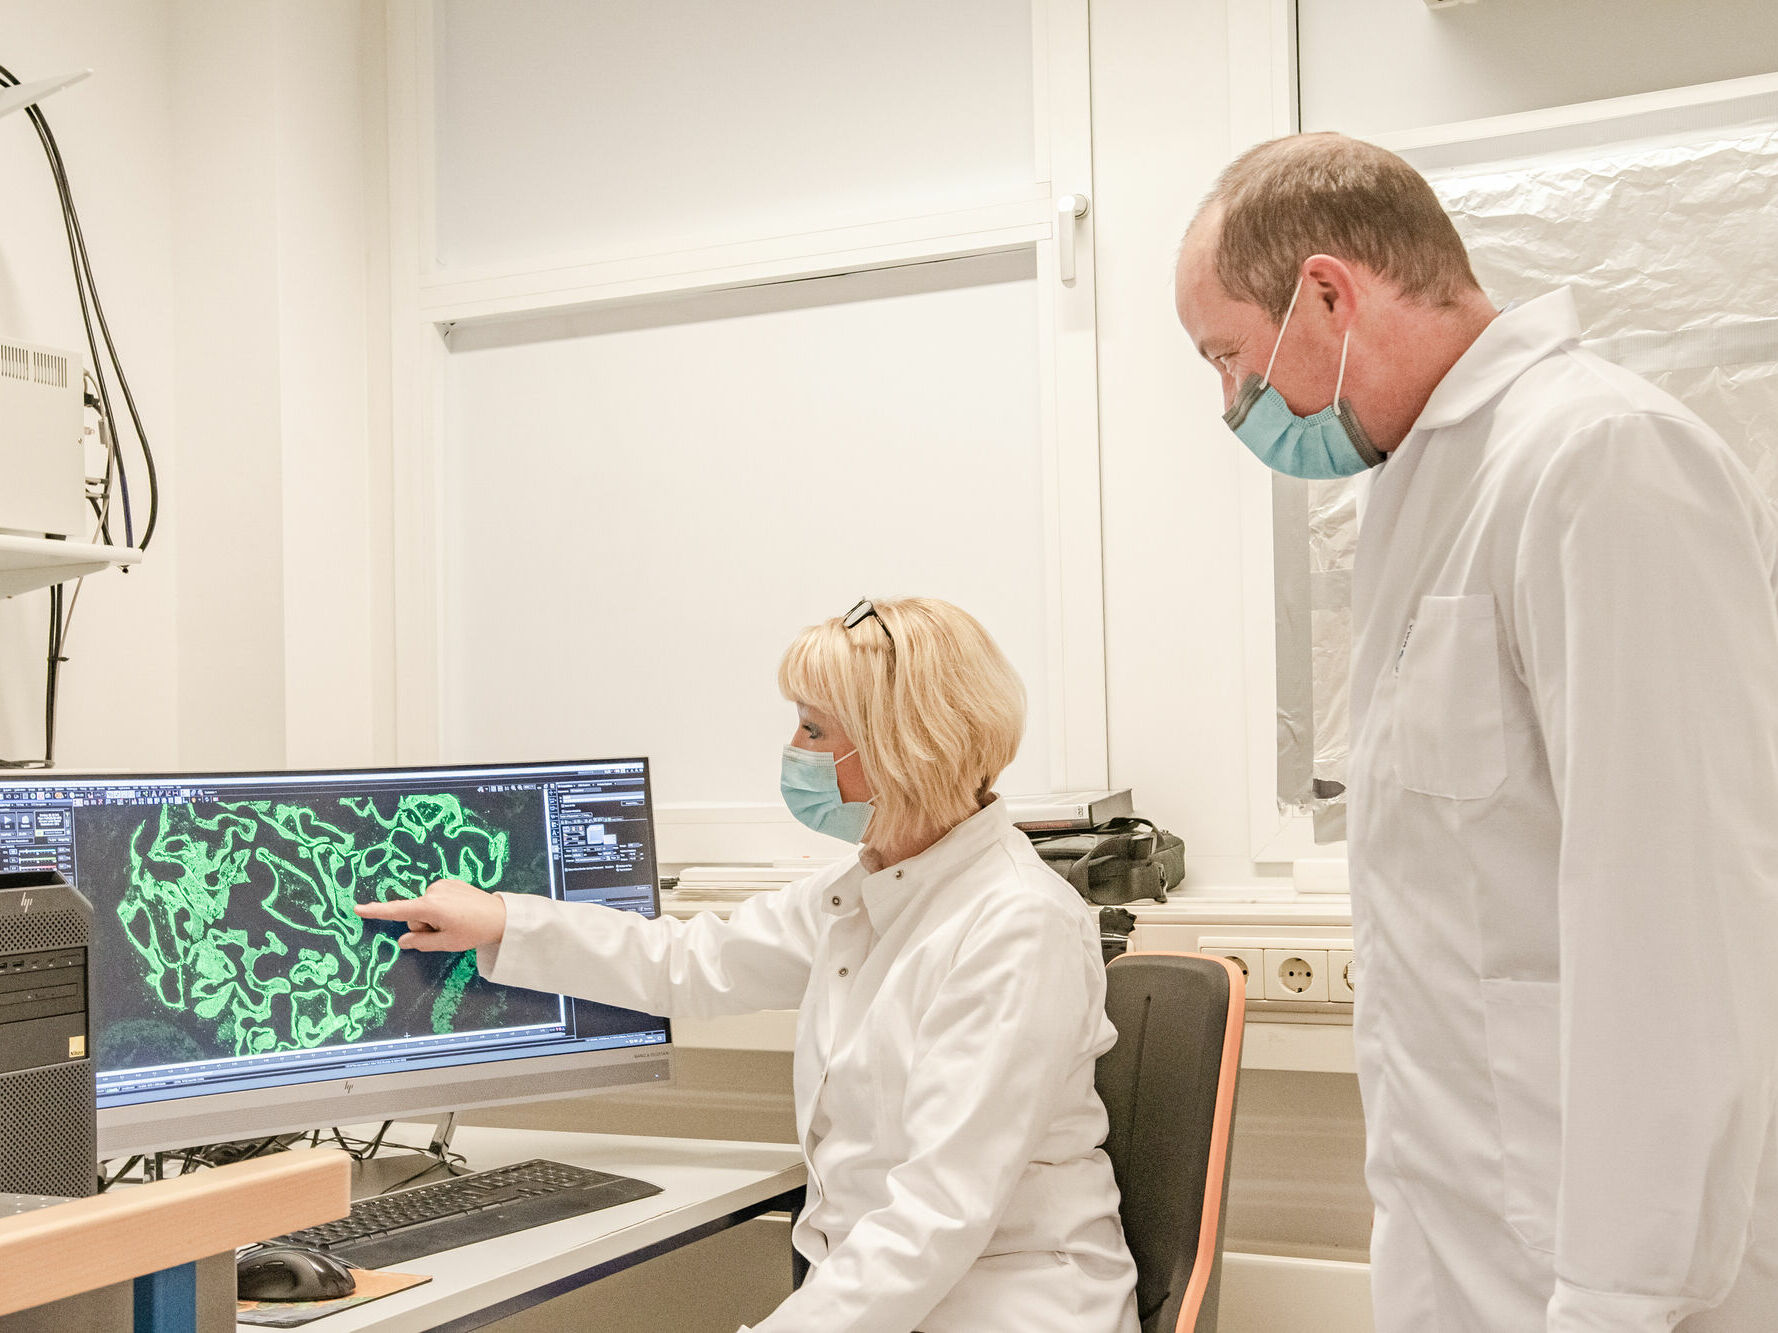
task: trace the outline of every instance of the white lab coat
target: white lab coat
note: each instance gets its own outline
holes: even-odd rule
[[[997,799],[920,855],[872,875],[853,856],[783,891],[751,897],[726,922],[708,914],[688,922],[507,894],[503,942],[481,954],[483,973],[495,981],[563,992],[661,1015],[700,1016],[799,1006],[794,1065],[798,1133],[809,1168],[807,1204],[793,1231],[793,1244],[815,1266],[805,1284],[754,1330],[763,1333],[1136,1333],[1134,1266],[1122,1235],[1113,1170],[1101,1148],[1108,1122],[1094,1085],[1095,1059],[1116,1040],[1104,1010],[1104,970],[1095,919],[1073,890],[1043,864]]]
[[[1778,524],[1752,479],[1721,439],[1667,394],[1581,350],[1571,296],[1557,291],[1498,317],[1438,386],[1408,437],[1371,480],[1355,565],[1350,830],[1355,941],[1360,960],[1354,1032],[1369,1134],[1367,1176],[1374,1197],[1373,1292],[1379,1333],[1628,1333],[1778,1330],[1778,1156],[1773,1147],[1778,1018]]]

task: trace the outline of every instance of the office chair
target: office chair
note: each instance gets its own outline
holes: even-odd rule
[[[1097,1061],[1096,1083],[1111,1123],[1105,1146],[1121,1192],[1120,1215],[1138,1271],[1137,1297],[1142,1333],[1214,1333],[1217,1315],[1230,1140],[1244,1022],[1245,980],[1237,965],[1225,958],[1183,953],[1129,952],[1107,966],[1107,1012],[1119,1034],[1117,1044]]]

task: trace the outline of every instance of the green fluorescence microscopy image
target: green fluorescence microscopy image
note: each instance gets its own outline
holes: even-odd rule
[[[79,886],[94,904],[99,1066],[108,1070],[316,1049],[355,1042],[515,1028],[559,1019],[555,996],[488,984],[477,973],[475,954],[402,952],[400,923],[365,922],[352,911],[353,904],[418,896],[434,880],[451,877],[490,891],[547,893],[548,861],[541,793],[506,791],[79,808],[74,821],[83,867],[104,867],[99,875],[84,869]]]

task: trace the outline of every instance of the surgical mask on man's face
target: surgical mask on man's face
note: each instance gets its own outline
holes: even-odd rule
[[[1249,375],[1223,420],[1255,456],[1275,471],[1298,478],[1321,480],[1355,475],[1384,461],[1356,418],[1349,403],[1340,398],[1351,330],[1344,337],[1333,405],[1305,418],[1293,413],[1270,381],[1273,365],[1303,284],[1299,277],[1264,376]]]
[[[845,802],[838,787],[837,764],[857,753],[855,749],[838,760],[832,754],[785,745],[781,762],[781,794],[792,815],[800,822],[815,831],[853,843],[860,843],[875,810],[869,802]]]

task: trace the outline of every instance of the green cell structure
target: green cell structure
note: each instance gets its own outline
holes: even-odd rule
[[[395,999],[388,978],[401,953],[389,932],[370,929],[352,910],[354,903],[416,896],[436,878],[456,878],[488,890],[498,885],[509,859],[509,836],[469,812],[453,794],[384,798],[341,798],[332,814],[317,806],[254,801],[162,807],[130,837],[130,884],[116,912],[133,948],[142,956],[147,989],[164,1008],[211,1026],[221,1046],[242,1055],[306,1049],[361,1039],[382,1025]],[[456,960],[441,984],[430,1015],[434,1031],[447,1032],[476,969],[473,953]]]

